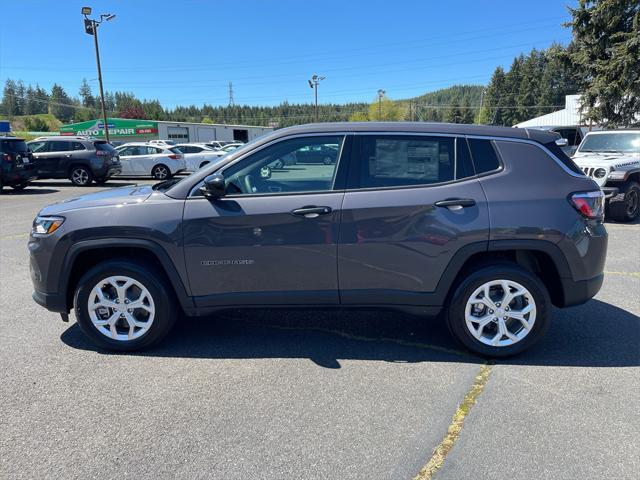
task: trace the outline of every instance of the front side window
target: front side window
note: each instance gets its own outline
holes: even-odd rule
[[[313,136],[284,140],[265,148],[229,167],[223,171],[226,181],[228,193],[238,195],[292,193],[327,191],[332,190],[338,163],[338,159],[344,139],[344,136]],[[308,152],[312,150],[328,149],[332,151],[318,161],[309,157]]]
[[[353,172],[349,183],[351,188],[378,188],[433,184],[451,181],[468,175],[457,172],[455,153],[455,138],[449,137],[415,136],[386,136],[362,135],[360,140],[358,172]]]
[[[46,152],[47,148],[47,142],[41,141],[35,141],[37,142],[32,142],[28,144],[29,149],[34,153],[39,153]]]

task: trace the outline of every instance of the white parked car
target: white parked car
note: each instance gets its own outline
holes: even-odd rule
[[[120,161],[122,165],[122,171],[120,175],[125,176],[151,176],[159,180],[165,180],[186,169],[184,155],[178,148],[174,146],[155,144],[140,142],[133,142],[124,144],[116,149],[120,157]]]
[[[177,144],[177,146],[184,155],[186,164],[186,171],[190,172],[194,172],[199,169],[208,164],[217,162],[222,156],[226,155],[227,152],[221,150],[217,150],[212,147],[206,145],[194,143]]]
[[[230,141],[226,141],[212,140],[211,141],[200,143],[211,147],[215,149],[220,149],[227,145],[237,142]]]
[[[167,146],[175,146],[176,144],[176,142],[172,140],[163,140],[157,139],[159,140],[149,140],[148,142],[149,144]]]
[[[584,137],[572,159],[584,173],[595,181],[602,189],[607,200],[607,215],[615,221],[626,222],[633,221],[640,216],[640,129],[607,130],[590,132]]]

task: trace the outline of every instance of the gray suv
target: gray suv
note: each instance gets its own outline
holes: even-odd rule
[[[107,182],[109,178],[120,173],[122,169],[118,154],[114,147],[105,141],[86,137],[74,137],[63,136],[59,137],[42,137],[27,143],[33,155],[39,178],[67,178],[76,186],[88,186],[94,181],[99,184]]]
[[[98,346],[115,350],[136,350],[155,343],[165,336],[181,313],[194,317],[230,308],[392,308],[432,317],[444,311],[450,332],[469,349],[482,355],[498,357],[519,353],[538,341],[549,327],[552,306],[567,307],[588,301],[601,288],[607,244],[602,191],[555,145],[556,135],[537,130],[427,123],[337,123],[300,126],[278,130],[241,147],[216,164],[205,167],[187,178],[166,181],[153,186],[124,187],[91,194],[44,208],[35,219],[29,242],[31,271],[35,301],[66,319],[72,307],[82,331]],[[306,162],[297,152],[325,147],[337,150],[335,163]],[[301,159],[294,164],[284,161],[291,156]]]

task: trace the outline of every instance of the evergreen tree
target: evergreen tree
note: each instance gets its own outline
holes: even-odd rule
[[[479,114],[478,122],[481,124],[496,124],[500,125],[504,124],[504,118],[503,111],[499,108],[504,105],[505,87],[505,73],[502,67],[497,67],[492,75],[490,82],[486,90],[483,101],[483,107]]]
[[[20,108],[19,103],[17,100],[17,85],[15,81],[11,79],[7,79],[3,90],[3,94],[1,106],[2,113],[6,115],[11,116],[18,115],[19,109]]]
[[[74,114],[74,110],[72,101],[69,97],[64,89],[59,84],[54,84],[52,88],[49,103],[49,113],[50,113],[60,120],[67,122],[73,119]]]
[[[450,123],[462,123],[462,119],[463,117],[457,100],[455,100],[451,106],[444,111],[443,116],[443,121]]]
[[[47,91],[38,85],[37,84],[35,88],[34,103],[35,113],[40,114],[48,113],[49,95]]]
[[[475,115],[474,110],[472,107],[469,99],[465,98],[462,102],[461,109],[460,109],[462,117],[461,119],[461,123],[468,124],[473,124],[475,120]]]
[[[85,78],[83,78],[82,83],[79,90],[79,95],[81,99],[82,106],[92,108],[96,108],[96,100],[93,95],[90,86]]]
[[[569,24],[573,30],[573,48],[570,55],[572,61],[580,73],[580,84],[582,95],[582,103],[581,107],[586,119],[611,127],[628,126],[640,124],[640,2],[636,0],[579,0],[578,7],[569,9],[573,19]]]

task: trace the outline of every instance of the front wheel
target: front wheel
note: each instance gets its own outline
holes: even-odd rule
[[[146,264],[125,260],[110,260],[99,264],[83,275],[78,284],[74,299],[74,307],[79,326],[91,341],[99,347],[113,350],[132,351],[144,348],[158,342],[170,331],[177,317],[177,310],[173,295],[162,274]]]
[[[629,181],[623,185],[618,194],[613,197],[609,200],[607,210],[610,217],[617,222],[632,222],[640,216],[640,184],[633,181]]]
[[[551,305],[550,298],[545,286],[538,277],[515,264],[505,263],[497,265],[482,267],[466,277],[457,287],[451,299],[447,321],[449,329],[455,338],[474,353],[489,357],[504,357],[521,353],[540,339],[548,329]]]
[[[15,185],[12,186],[12,189],[16,191],[21,191],[25,189],[28,185],[28,182],[23,182],[25,183],[22,183]]]
[[[155,179],[160,180],[166,180],[171,178],[172,176],[171,172],[168,167],[162,164],[160,164],[153,167],[151,174]]]
[[[76,166],[71,169],[70,175],[70,179],[73,184],[77,186],[86,186],[90,184],[92,180],[92,175],[90,171],[86,167],[82,166]]]

